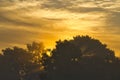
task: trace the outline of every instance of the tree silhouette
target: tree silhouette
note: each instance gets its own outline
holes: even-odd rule
[[[64,40],[62,41],[60,40],[56,42],[56,48],[52,50],[48,49],[44,49],[44,47],[42,43],[33,42],[33,43],[25,45],[27,46],[27,49],[20,48],[15,46],[16,47],[11,48],[7,48],[3,50],[2,49],[2,54],[0,54],[0,80],[119,80],[120,78],[120,59],[116,57],[115,56],[114,51],[113,51],[108,48],[107,49],[107,45],[103,44],[98,40],[92,38],[88,36],[75,36],[77,37],[73,37],[73,39],[69,40]],[[50,54],[50,56],[46,53],[49,52]]]
[[[70,40],[66,40],[62,41],[60,40],[56,42],[56,47],[51,53],[51,57],[45,59],[44,62],[48,63],[45,65],[48,73],[48,80],[50,79],[53,80],[81,80],[79,79],[86,80],[90,79],[93,80],[112,80],[116,78],[114,74],[113,76],[113,72],[120,72],[115,69],[116,67],[118,70],[119,63],[116,61],[118,61],[114,54],[114,51],[110,50],[105,44],[103,44],[98,40],[92,38],[88,36],[75,36],[77,37],[72,37],[74,38]],[[114,68],[114,70],[110,70],[110,69]],[[116,64],[115,66],[113,65]],[[111,76],[113,77],[110,77]],[[119,78],[120,80],[120,77]]]
[[[69,41],[72,43],[78,47],[79,47],[82,53],[83,58],[88,57],[87,60],[89,58],[93,58],[91,59],[95,58],[95,62],[97,60],[99,60],[99,62],[114,62],[115,60],[115,56],[114,51],[113,51],[106,47],[108,46],[106,44],[102,44],[99,40],[93,39],[91,37],[87,36],[77,36],[72,39],[74,40]],[[98,61],[97,62],[98,64]]]
[[[23,80],[21,79],[29,80],[33,80],[32,77],[33,77],[32,75],[34,74],[36,76],[35,74],[40,71],[40,67],[42,66],[41,61],[40,54],[41,56],[43,52],[41,51],[44,51],[44,47],[43,47],[42,43],[33,42],[32,44],[27,44],[27,50],[22,48],[16,47],[11,48],[7,48],[3,50],[2,49],[2,54],[4,55],[0,55],[0,66],[1,64],[0,68],[1,72],[0,70],[0,79],[5,80]],[[35,80],[35,77],[34,78]]]

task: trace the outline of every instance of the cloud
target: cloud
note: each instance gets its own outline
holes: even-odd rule
[[[2,49],[6,47],[19,46],[23,47],[23,44],[25,44],[32,41],[31,39],[33,36],[34,38],[37,33],[24,30],[16,28],[13,28],[13,29],[9,27],[8,28],[5,26],[1,27],[0,28],[0,45],[1,43],[0,49]]]
[[[47,44],[50,44],[48,40],[49,39],[53,39],[57,37],[53,36],[60,32],[65,31],[66,29],[62,27],[56,27],[58,23],[59,24],[62,20],[63,19],[58,19],[39,17],[39,18],[27,15],[25,14],[28,13],[30,12],[28,11],[32,11],[32,12],[36,10],[36,6],[31,6],[31,5],[26,7],[25,5],[25,7],[21,7],[15,4],[13,5],[9,2],[2,2],[0,6],[0,45],[1,43],[0,49],[2,49],[6,47],[17,46],[22,46],[23,48],[23,44],[29,43],[33,41],[38,41],[47,42]],[[51,41],[52,43],[55,41]],[[55,34],[53,33],[58,32]],[[10,3],[9,4],[9,5],[6,4]]]
[[[93,12],[97,11],[95,12],[100,11],[104,11],[104,9],[99,7],[95,6],[96,5],[92,3],[91,7],[90,5],[84,6],[87,4],[91,4],[91,1],[84,1],[84,2],[80,0],[75,0],[77,1],[73,0],[70,1],[66,0],[67,1],[61,0],[47,0],[47,2],[45,2],[42,4],[42,8],[49,9],[65,10],[72,12],[82,13],[85,12],[83,13],[87,12],[91,12],[95,11]]]
[[[38,17],[32,17],[25,14],[26,12],[28,13],[30,13],[26,11],[21,9],[21,7],[18,11],[18,9],[10,10],[1,9],[0,7],[0,43],[1,45],[0,49],[2,49],[6,47],[10,47],[15,45],[18,46],[22,46],[23,48],[23,44],[29,43],[33,41],[40,41],[44,42],[48,44],[50,44],[48,40],[56,38],[56,36],[55,35],[60,32],[61,33],[67,30],[69,29],[65,29],[63,26],[59,27],[56,25],[60,24],[60,22],[64,19],[57,19],[41,17],[37,18]],[[51,41],[52,43],[55,41]]]
[[[119,45],[119,39],[120,31],[119,33],[120,26],[120,22],[119,24],[120,18],[120,12],[119,4],[118,0],[68,0],[22,0],[24,1],[18,0],[0,0],[0,42],[1,46],[0,48],[3,48],[16,45],[22,45],[34,41],[42,41],[48,46],[54,45],[55,43],[54,42],[59,39],[63,39],[72,38],[72,36],[79,35],[81,34],[86,35],[88,34],[103,41],[104,42],[109,44],[112,48],[116,48],[118,51]],[[112,36],[115,39],[111,39]]]
[[[103,8],[110,11],[116,12],[120,12],[120,8],[119,4],[120,6],[120,1],[118,0],[103,0],[99,1],[100,0],[96,1],[96,3],[98,6],[99,7]]]
[[[82,13],[83,11],[83,13],[90,12],[102,12],[100,11],[104,12],[109,11],[113,11],[117,12],[120,11],[120,6],[119,8],[120,2],[119,0],[113,0],[115,1],[111,0],[45,0],[47,1],[42,4],[42,8],[56,10],[66,10],[72,12]]]
[[[36,24],[32,23],[29,21],[30,17],[27,17],[26,14],[27,12],[28,14],[31,9],[32,11],[32,8],[36,7],[38,3],[36,3],[32,4],[31,2],[27,3],[23,1],[19,2],[19,0],[9,0],[3,1],[5,0],[0,0],[0,24],[4,25],[5,24],[11,25],[22,26],[38,26],[41,24]]]
[[[116,12],[120,11],[120,7],[119,4],[120,6],[120,1],[118,0],[43,0],[45,1],[37,0],[0,0],[0,6],[3,7],[8,7],[6,6],[13,7],[13,5],[15,9],[15,7],[18,8],[22,8],[36,6],[43,9],[43,8],[48,9],[55,9],[59,10],[57,9],[61,10],[60,9],[69,11],[80,12],[85,12],[83,11],[88,12],[95,11],[99,11],[104,10],[102,11],[107,10],[116,11]],[[86,10],[83,10],[84,9]]]
[[[102,25],[99,26],[101,27],[97,27],[98,28],[102,28],[101,32],[108,34],[108,33],[111,34],[118,35],[119,37],[120,33],[120,30],[119,32],[120,26],[120,21],[119,23],[120,19],[120,12],[113,12],[109,11],[111,12],[105,13],[105,16],[103,16],[101,22],[102,20]],[[96,28],[95,26],[95,31],[96,29]]]
[[[120,27],[120,21],[119,23],[120,19],[120,12],[113,12],[109,14],[108,15],[106,20],[106,24],[109,26],[116,27]]]
[[[11,15],[10,17],[6,15],[2,14],[0,14],[0,24],[6,24],[17,25],[15,26],[19,25],[20,27],[20,25],[27,26],[34,26],[36,25],[29,22],[26,22],[20,19],[18,19],[14,16]],[[9,14],[8,13],[8,15],[9,15]]]

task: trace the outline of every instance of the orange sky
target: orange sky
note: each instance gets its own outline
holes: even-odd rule
[[[55,45],[55,41],[61,39],[70,39],[74,36],[79,35],[89,35],[94,38],[98,39],[103,42],[107,44],[109,48],[115,50],[117,56],[120,56],[120,31],[119,33],[120,27],[120,1],[118,0],[113,1],[111,0],[83,0],[27,0],[23,1],[15,0],[9,1],[11,0],[1,0],[0,3],[0,45],[1,43],[0,49],[2,49],[8,47],[16,46],[25,47],[23,46],[27,43],[31,43],[33,41],[40,41],[44,42],[45,46],[48,48],[53,48]]]

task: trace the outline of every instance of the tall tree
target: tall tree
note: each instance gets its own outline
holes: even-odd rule
[[[111,69],[116,67],[116,65],[114,66],[112,66],[116,63],[117,59],[114,54],[114,51],[110,50],[105,44],[103,44],[98,40],[92,38],[88,36],[78,36],[74,37],[72,38],[74,39],[68,40],[60,41],[62,40],[57,41],[56,47],[51,53],[51,57],[46,57],[44,62],[48,63],[45,65],[48,73],[48,80],[50,79],[55,80],[74,80],[72,79],[81,80],[79,79],[88,80],[88,79],[97,80],[95,79],[102,80],[100,79],[104,80],[108,79],[110,80],[114,77],[110,78],[112,77],[109,78],[109,76],[116,76],[111,73],[116,71],[118,71],[114,69],[113,71],[109,69]],[[100,78],[101,77],[103,78]]]

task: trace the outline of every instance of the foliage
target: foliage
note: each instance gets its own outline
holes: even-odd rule
[[[25,78],[25,77],[27,78],[31,77],[29,75],[34,73],[40,71],[40,67],[42,66],[41,62],[41,58],[40,58],[44,50],[43,44],[41,43],[34,42],[31,44],[27,44],[27,50],[22,48],[16,47],[11,48],[7,48],[1,51],[4,52],[1,54],[4,54],[0,56],[0,70],[2,70],[2,72],[0,72],[0,77],[1,75],[0,79],[1,78],[5,80],[19,80]],[[37,70],[39,71],[36,71]]]
[[[118,69],[119,63],[118,59],[115,57],[114,53],[115,52],[111,50],[104,44],[103,44],[98,40],[92,38],[88,36],[77,36],[70,40],[66,40],[62,41],[60,40],[56,42],[56,48],[51,52],[52,56],[50,58],[46,59],[47,65],[46,69],[48,73],[48,79],[57,80],[72,80],[76,79],[88,80],[90,78],[96,80],[97,78],[97,76],[101,80],[111,80],[112,78],[110,77],[107,79],[108,76],[113,76],[115,77],[112,72],[119,72],[116,69]],[[117,68],[113,70],[109,70],[113,68]],[[102,79],[100,77],[104,77]],[[49,59],[49,63],[48,61]],[[85,77],[86,76],[88,77]]]
[[[56,42],[56,48],[52,50],[44,48],[43,43],[39,43],[35,42],[26,45],[27,47],[27,49],[20,48],[15,46],[16,47],[11,48],[7,48],[3,50],[2,51],[2,55],[0,55],[0,80],[89,80],[87,79],[94,80],[119,80],[120,78],[120,68],[119,70],[120,64],[120,59],[116,57],[114,51],[113,51],[106,47],[108,46],[106,44],[102,44],[99,40],[94,39],[88,36],[75,36],[77,37],[73,37],[73,39],[69,40],[64,40],[62,41],[60,40]],[[51,56],[50,57],[47,53],[49,52]]]

